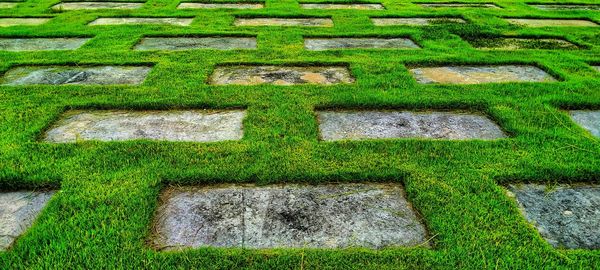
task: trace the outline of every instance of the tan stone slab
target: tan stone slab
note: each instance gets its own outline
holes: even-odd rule
[[[539,67],[522,65],[505,65],[503,66],[457,66],[413,68],[409,70],[419,83],[426,84],[472,84],[491,83],[514,82],[551,82],[557,80]]]
[[[306,38],[304,43],[306,50],[319,51],[337,49],[412,49],[416,49],[420,48],[415,42],[408,38]]]
[[[53,6],[52,9],[57,11],[80,10],[87,10],[110,9],[118,9],[122,10],[125,9],[137,9],[142,7],[145,3],[129,2],[64,2]]]
[[[328,85],[346,83],[353,83],[354,79],[347,67],[339,66],[244,66],[222,66],[216,68],[210,79],[210,83],[216,85],[258,85],[262,84],[285,85],[317,84]]]
[[[22,26],[35,26],[40,25],[46,23],[52,19],[53,18],[0,18],[0,27]]]
[[[189,26],[193,22],[193,18],[137,18],[128,17],[124,18],[98,18],[87,25],[93,26],[98,25],[145,25],[149,24],[162,25],[185,26]]]
[[[577,49],[578,46],[566,40],[551,38],[482,38],[480,39],[472,40],[468,41],[476,48],[486,50],[508,50],[531,49]]]
[[[142,39],[140,43],[135,46],[134,50],[178,50],[201,49],[234,50],[237,49],[256,49],[257,46],[255,37],[147,37]]]
[[[180,9],[259,9],[264,8],[264,4],[260,3],[201,3],[189,2],[185,2],[179,4],[177,8]]]
[[[0,2],[0,9],[4,9],[15,8],[18,4],[19,3],[13,2]]]
[[[0,38],[0,50],[9,51],[34,51],[57,50],[74,50],[79,48],[91,39],[89,38]]]
[[[401,25],[430,25],[438,23],[466,23],[465,19],[459,18],[445,18],[441,17],[437,18],[414,17],[412,18],[370,18],[374,25],[378,26]]]
[[[332,19],[328,18],[236,18],[234,25],[237,26],[291,26],[314,27],[333,27],[333,23]]]
[[[18,237],[22,234],[32,225],[39,214],[49,201],[55,192],[53,191],[20,191],[16,192],[4,192],[0,193],[0,251],[8,249]]]
[[[542,10],[547,10],[551,11],[558,10],[600,10],[600,5],[594,4],[531,4],[529,5],[533,7]]]
[[[498,5],[490,3],[417,3],[419,6],[427,8],[487,8],[502,9]]]
[[[599,25],[592,21],[587,20],[575,19],[528,19],[508,18],[505,20],[512,24],[521,25],[529,27],[596,27]]]
[[[300,7],[304,9],[341,9],[364,10],[382,10],[386,8],[381,4],[374,3],[372,4],[366,4],[368,3],[360,4],[332,4],[322,3],[324,4],[316,3],[308,3],[304,4],[300,4]]]

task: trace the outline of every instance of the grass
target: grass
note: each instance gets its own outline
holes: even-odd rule
[[[176,10],[178,1],[149,0],[142,9],[129,11],[73,11],[56,13],[49,10],[58,0],[28,0],[15,9],[0,10],[0,17],[53,16],[50,22],[41,26],[0,28],[1,37],[95,37],[77,51],[16,53],[0,51],[0,73],[18,65],[150,65],[154,68],[142,86],[0,86],[0,188],[5,190],[61,188],[34,224],[7,252],[0,252],[0,269],[93,269],[98,268],[197,269],[427,269],[538,268],[588,269],[600,266],[600,250],[566,250],[552,248],[520,214],[515,202],[505,195],[501,186],[510,183],[600,183],[600,142],[570,120],[565,109],[600,109],[600,75],[589,64],[600,63],[600,36],[597,28],[582,27],[524,28],[507,24],[500,17],[586,18],[600,23],[600,13],[593,11],[540,11],[520,1],[493,1],[505,9],[425,9],[406,1],[383,0],[386,11],[301,10],[295,0],[267,1],[264,10]],[[369,181],[403,183],[408,197],[421,214],[432,236],[433,248],[389,248],[378,251],[354,248],[341,250],[292,249],[251,250],[228,248],[199,248],[176,252],[158,252],[146,245],[160,189],[169,184],[186,185],[216,183],[320,183]],[[138,141],[102,143],[50,144],[37,141],[38,136],[68,109],[136,109],[231,108],[247,108],[244,140],[209,144]],[[479,111],[494,119],[512,138],[493,141],[455,141],[408,139],[325,143],[320,141],[314,112],[316,108],[429,110],[448,109]],[[205,83],[216,65],[237,63],[292,64],[313,63],[348,64],[357,81],[353,85],[322,86],[210,86]],[[514,83],[471,85],[418,85],[409,73],[406,66],[448,64],[499,64],[503,63],[530,63],[546,69],[563,81],[548,83]],[[132,47],[144,36],[258,35],[258,50],[228,51],[200,50],[168,52],[132,51]],[[347,50],[312,52],[303,49],[303,36],[408,36],[423,47],[419,50]],[[491,35],[557,36],[587,47],[581,50],[539,50],[493,51],[475,50],[466,40],[480,35],[487,37]],[[331,28],[271,27],[233,27],[234,17],[268,17],[331,16],[336,26]],[[97,17],[115,16],[196,17],[191,27],[153,26],[85,26]],[[466,18],[469,24],[438,24],[423,27],[407,26],[374,27],[368,17],[457,16]]]

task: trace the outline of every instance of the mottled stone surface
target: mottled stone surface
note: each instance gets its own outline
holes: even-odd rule
[[[502,130],[492,121],[482,115],[462,113],[440,112],[379,111],[319,111],[317,114],[321,139],[328,141],[345,140],[402,138],[422,138],[459,140],[464,139],[496,139],[506,137]]]
[[[240,66],[221,66],[216,68],[210,79],[210,84],[221,85],[256,85],[263,84],[286,85],[309,84],[320,84],[327,85],[345,83],[353,83],[354,79],[347,67],[339,66]]]
[[[300,7],[304,9],[342,9],[365,10],[381,10],[385,9],[383,5],[375,3],[371,4],[364,3],[346,4],[314,3],[308,3],[304,4],[300,4]]]
[[[530,4],[530,6],[534,7],[541,10],[600,10],[600,5],[584,4]]]
[[[3,80],[3,85],[99,85],[116,84],[137,85],[142,83],[150,71],[152,67],[144,66],[101,66],[87,67],[65,66],[18,66],[5,73]]]
[[[600,65],[596,66],[593,67],[600,72]]]
[[[185,2],[178,5],[177,9],[259,9],[264,8],[264,4],[260,3],[199,3],[189,2]]]
[[[175,141],[202,142],[212,142],[230,140],[239,140],[243,137],[242,122],[246,112],[241,110],[217,111],[196,110],[178,111],[135,111],[104,110],[100,111],[69,111],[44,134],[44,141],[58,143],[75,142],[81,140],[120,141],[141,139]]]
[[[304,43],[306,50],[317,51],[336,49],[350,49],[361,48],[365,49],[388,48],[413,49],[421,48],[409,38],[307,38]]]
[[[86,10],[109,9],[135,9],[140,8],[145,4],[138,2],[64,2],[53,6],[52,9],[58,11],[62,10],[66,11],[71,10]]]
[[[460,18],[442,17],[435,18],[417,17],[411,18],[370,18],[374,25],[378,26],[401,25],[430,25],[438,23],[467,23],[464,19]]]
[[[234,25],[237,26],[293,26],[316,27],[333,27],[333,23],[332,19],[328,18],[236,18]]]
[[[593,111],[579,110],[569,112],[573,120],[587,130],[594,136],[600,138],[600,110]]]
[[[49,21],[52,18],[0,18],[0,27],[22,26],[34,26],[43,24]]]
[[[0,50],[9,51],[33,51],[56,50],[74,50],[79,48],[88,41],[91,39],[89,38],[0,38]]]
[[[419,83],[426,84],[440,83],[441,84],[473,84],[490,83],[513,82],[549,82],[557,80],[540,68],[534,66],[518,65],[504,65],[502,66],[460,66],[432,67],[412,68],[410,71]]]
[[[510,23],[518,25],[521,25],[529,27],[595,27],[599,26],[595,22],[587,20],[573,19],[526,19],[510,18],[505,19]]]
[[[160,24],[178,26],[188,26],[192,24],[193,18],[140,18],[127,17],[123,18],[99,18],[87,24],[91,26],[98,25],[132,25],[155,24]]]
[[[15,2],[0,2],[0,9],[7,9],[16,7],[19,4]]]
[[[178,50],[201,49],[214,49],[223,50],[246,49],[256,49],[257,45],[255,37],[188,37],[183,37],[179,38],[173,37],[147,37],[142,39],[140,43],[135,46],[135,50]]]
[[[475,47],[481,49],[491,49],[506,50],[529,49],[577,49],[578,46],[568,41],[562,39],[550,38],[479,38],[481,39],[472,40],[468,41]]]
[[[341,184],[316,186],[294,185],[284,185],[260,187],[245,185],[228,185],[197,187],[174,187],[165,189],[161,195],[161,202],[156,215],[154,227],[156,234],[152,241],[155,247],[166,250],[188,247],[214,246],[220,247],[269,248],[283,247],[302,248],[335,248],[356,247],[379,248],[390,246],[413,246],[426,243],[426,229],[420,222],[407,199],[401,186],[393,184]]]
[[[536,227],[543,238],[556,248],[579,248],[596,249],[600,248],[600,187],[596,185],[577,185],[573,186],[563,185],[552,187],[534,184],[509,185],[509,196],[515,197],[526,219]]]
[[[5,250],[9,248],[18,236],[25,232],[34,222],[39,213],[46,205],[54,193],[53,191],[21,191],[17,192],[0,192],[0,250]]]
[[[493,8],[500,9],[500,7],[494,4],[490,3],[417,3],[417,5],[427,8]]]

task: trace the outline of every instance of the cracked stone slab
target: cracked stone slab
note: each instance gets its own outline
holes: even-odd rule
[[[39,214],[49,201],[55,192],[53,191],[21,191],[17,192],[4,192],[0,193],[0,251],[8,249],[19,235],[23,233],[32,225]]]
[[[385,10],[384,5],[376,3],[369,4],[365,3],[343,4],[334,4],[322,3],[324,4],[316,3],[308,3],[304,4],[300,4],[301,9],[326,9],[324,10],[333,9],[341,9],[364,10]]]
[[[314,27],[333,27],[333,22],[331,18],[236,18],[234,22],[234,26],[291,26]]]
[[[547,10],[551,11],[558,10],[600,10],[600,5],[586,4],[528,4],[532,7],[542,10]]]
[[[91,38],[0,38],[0,50],[7,51],[35,51],[58,50],[74,50],[79,48],[85,44]]]
[[[508,190],[508,195],[516,199],[525,218],[535,226],[543,238],[556,248],[583,249],[600,249],[600,231],[597,226],[600,222],[600,185],[566,185],[550,186],[535,184],[521,184],[519,185],[509,185]]]
[[[173,250],[189,247],[202,247],[287,248],[339,248],[354,247],[381,248],[391,246],[412,246],[421,245],[428,246],[426,238],[427,233],[408,200],[401,186],[393,184],[343,184],[311,186],[310,185],[283,185],[259,187],[250,185],[227,185],[192,187],[171,187],[163,190],[154,223],[155,234],[152,240],[154,246],[162,250]]]
[[[210,84],[219,85],[258,85],[262,84],[285,85],[314,84],[329,85],[345,83],[353,83],[354,79],[351,74],[348,68],[343,66],[249,66],[243,66],[221,66],[216,68],[210,78]]]
[[[385,48],[408,49],[418,49],[420,48],[415,42],[408,38],[306,38],[304,44],[306,49],[312,51],[318,51],[336,49],[354,49],[358,48],[365,49],[381,49]]]
[[[587,130],[594,136],[600,138],[600,110],[595,111],[579,110],[574,110],[569,112],[570,115],[573,120]]]
[[[40,25],[46,23],[52,19],[53,18],[0,18],[0,27],[22,26],[35,26]]]
[[[11,85],[15,86],[20,85],[107,85],[111,84],[120,85],[137,85],[142,84],[152,67],[144,66],[92,66],[88,67],[66,66],[18,66],[5,73],[3,79],[3,85]]]
[[[82,10],[87,10],[110,9],[117,9],[121,10],[136,9],[140,8],[145,4],[140,2],[63,2],[53,6],[52,9],[56,11]]]
[[[498,5],[490,3],[417,3],[417,5],[418,5],[425,8],[485,8],[502,9]]]
[[[135,46],[134,50],[178,50],[201,49],[233,50],[238,49],[250,49],[255,50],[257,47],[256,37],[178,37],[147,37],[142,39],[140,43]]]
[[[371,20],[375,26],[379,26],[402,25],[413,25],[420,26],[436,24],[443,23],[467,23],[464,19],[460,18],[444,17],[436,17],[438,18],[430,17],[414,17],[412,18],[371,18]]]
[[[204,3],[188,2],[184,2],[179,4],[177,8],[180,9],[261,9],[265,7],[263,3]]]
[[[14,8],[19,4],[16,2],[0,2],[0,9],[7,9]]]
[[[468,41],[476,48],[490,50],[506,50],[529,49],[578,49],[578,46],[564,39],[550,38],[481,38]]]
[[[125,17],[121,18],[99,18],[87,24],[91,26],[98,25],[146,25],[150,24],[157,25],[162,25],[185,26],[189,26],[193,22],[193,18],[156,18],[146,17],[147,18],[138,17],[134,18],[130,17]]]
[[[504,19],[512,24],[520,25],[530,27],[596,27],[599,25],[594,22],[589,20],[577,19],[541,19],[509,18]]]
[[[505,138],[506,136],[499,126],[483,115],[453,112],[421,112],[399,111],[317,111],[321,139],[328,141],[374,139],[409,138],[448,139],[452,140],[479,139],[487,140]]]
[[[535,66],[521,65],[499,65],[495,66],[457,66],[435,67],[423,67],[409,69],[419,84],[472,84],[491,83],[514,82],[552,82],[557,80],[543,70]]]
[[[67,113],[45,133],[43,140],[48,142],[59,143],[68,143],[87,140],[112,141],[139,140],[139,139],[194,142],[213,142],[231,140],[240,140],[243,136],[242,122],[245,116],[245,111],[241,110],[213,111],[203,110],[170,111],[135,111],[113,110],[83,111],[75,110]]]

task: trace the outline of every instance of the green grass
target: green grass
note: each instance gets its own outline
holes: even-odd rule
[[[599,11],[539,11],[519,1],[493,1],[505,9],[425,9],[406,1],[383,0],[386,11],[301,10],[295,0],[267,1],[265,10],[176,10],[178,1],[149,0],[140,11],[74,11],[55,13],[49,10],[58,0],[28,0],[15,9],[0,10],[0,16],[54,16],[50,22],[42,26],[0,28],[0,37],[94,36],[80,50],[59,52],[0,52],[0,73],[16,65],[154,64],[154,68],[142,86],[38,86],[16,87],[0,86],[0,188],[7,190],[52,187],[61,189],[33,225],[7,252],[0,252],[0,269],[144,268],[149,269],[291,269],[422,269],[543,268],[588,269],[600,266],[600,250],[565,250],[552,248],[520,214],[515,202],[504,194],[502,185],[515,182],[555,183],[564,182],[600,183],[600,142],[570,120],[564,109],[600,109],[600,74],[589,65],[600,62],[600,28],[525,28],[508,25],[500,17],[585,18],[600,22]],[[176,252],[158,252],[146,245],[161,186],[172,184],[241,183],[320,183],[364,181],[400,182],[405,186],[409,199],[419,211],[432,236],[433,248],[389,248],[377,251],[362,249],[326,250],[304,249],[253,250],[226,248],[199,248]],[[146,109],[201,108],[226,108],[247,107],[244,140],[209,144],[142,141],[101,143],[51,144],[36,141],[39,135],[66,110],[75,108]],[[405,139],[325,143],[318,140],[318,129],[314,112],[315,108],[376,109],[457,109],[483,112],[496,121],[512,138],[494,141],[456,141]],[[205,83],[216,65],[239,63],[291,64],[320,63],[348,64],[357,80],[355,84],[332,86],[210,86]],[[514,83],[471,85],[419,85],[408,72],[407,66],[445,64],[484,64],[519,63],[536,64],[562,80],[550,83]],[[170,52],[137,52],[130,49],[145,35],[258,35],[258,50],[230,51],[198,50]],[[330,36],[409,36],[422,46],[422,50],[350,50],[311,52],[303,49],[303,36]],[[589,49],[581,50],[479,51],[463,39],[497,35],[551,36],[564,38]],[[332,16],[334,28],[233,27],[234,16]],[[98,16],[171,16],[196,17],[191,27],[153,26],[85,26]],[[368,17],[463,16],[470,24],[440,24],[424,27],[397,26],[374,27]]]

